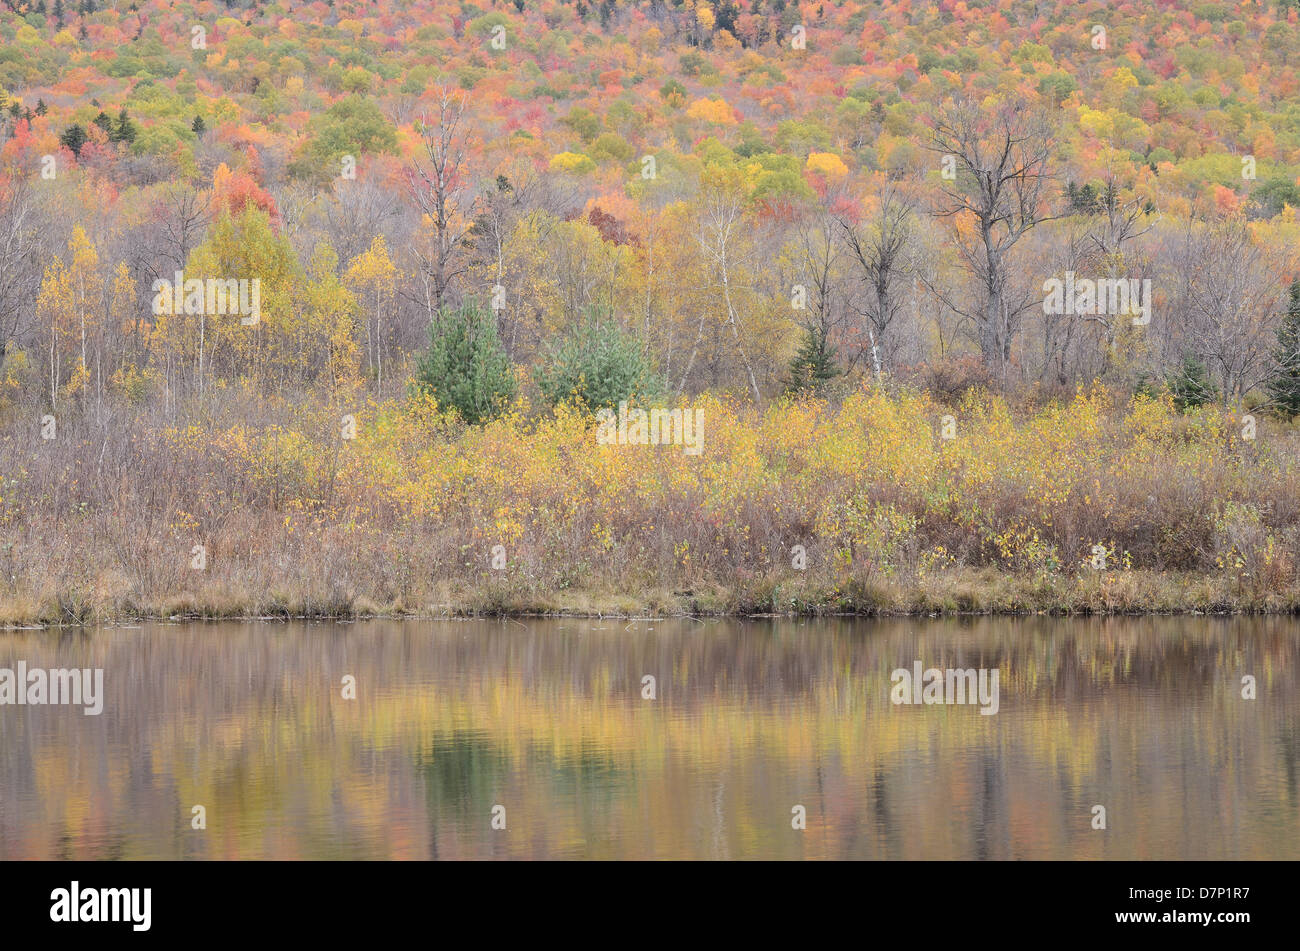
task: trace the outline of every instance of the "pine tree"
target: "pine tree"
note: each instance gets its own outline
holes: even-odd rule
[[[798,352],[789,365],[789,377],[785,384],[787,392],[796,394],[809,393],[820,393],[828,383],[842,373],[836,362],[836,349],[830,344],[826,330],[816,325],[812,325],[804,329],[804,336]]]
[[[74,156],[79,157],[80,151],[87,140],[87,136],[85,130],[78,124],[72,124],[60,137],[60,143],[71,151]]]
[[[1139,373],[1134,386],[1134,395],[1140,397],[1153,400],[1159,397],[1161,387],[1160,381],[1153,379],[1147,372],[1143,371]]]
[[[517,387],[509,361],[499,341],[495,318],[474,303],[467,303],[456,309],[443,309],[430,324],[430,347],[419,357],[415,378],[418,388],[433,395],[442,409],[455,410],[467,424],[476,425],[487,422],[501,413],[514,397]]]
[[[1265,382],[1271,403],[1278,414],[1290,419],[1300,414],[1300,278],[1296,278],[1291,284],[1287,311],[1276,331],[1278,345],[1273,354],[1276,366],[1272,376]]]
[[[203,135],[206,130],[206,125],[201,116],[195,115],[191,128],[194,133],[199,136]]]
[[[603,408],[615,409],[623,400],[632,403],[651,403],[663,398],[665,388],[641,342],[633,334],[623,331],[616,321],[592,311],[557,344],[551,348],[543,365],[535,372],[535,380],[544,399],[553,406],[564,401],[591,413]]]
[[[115,128],[111,131],[109,136],[111,141],[130,144],[136,139],[137,131],[130,119],[125,107],[121,107]]]
[[[1194,355],[1186,354],[1180,366],[1170,375],[1167,382],[1176,406],[1181,412],[1210,403],[1218,398],[1219,392],[1204,363]]]

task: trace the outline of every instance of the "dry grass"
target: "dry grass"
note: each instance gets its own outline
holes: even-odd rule
[[[467,431],[420,401],[367,406],[272,402],[227,390],[181,420],[120,408],[99,423],[86,414],[61,417],[58,439],[43,442],[33,421],[11,420],[0,433],[0,621],[16,625],[92,623],[131,617],[334,616],[471,613],[572,613],[577,614],[1294,611],[1300,606],[1300,440],[1294,428],[1260,419],[1257,439],[1242,440],[1237,416],[1218,408],[1183,417],[1163,402],[1127,401],[1099,389],[1065,402],[1014,412],[999,400],[977,396],[947,407],[922,394],[863,391],[835,407],[814,403],[753,408],[705,397],[705,452],[693,457],[672,446],[598,446],[589,421],[520,411],[483,429]],[[357,440],[340,440],[336,420],[354,412],[360,425]],[[940,438],[943,415],[955,417],[956,439]],[[195,544],[206,550],[203,570],[190,568]],[[795,545],[807,552],[804,569],[793,566]],[[506,567],[491,567],[498,544]],[[1104,548],[1105,570],[1091,567]]]

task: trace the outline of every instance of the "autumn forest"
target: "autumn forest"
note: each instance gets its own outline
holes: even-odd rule
[[[0,0],[0,623],[67,625],[114,618],[550,612],[617,613],[1295,611],[1300,599],[1300,2],[1272,2],[592,0],[261,2],[257,0]]]

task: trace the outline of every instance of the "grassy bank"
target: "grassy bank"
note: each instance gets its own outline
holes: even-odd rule
[[[816,615],[921,616],[969,614],[1058,614],[1063,615],[1300,613],[1300,591],[1262,592],[1224,580],[1191,574],[1132,571],[1102,579],[1086,577],[1040,579],[988,569],[983,571],[952,572],[906,585],[879,579],[850,579],[828,587],[797,578],[771,579],[744,591],[708,585],[697,590],[567,591],[539,594],[513,590],[505,585],[447,591],[424,600],[379,602],[363,594],[323,590],[319,592],[201,590],[142,603],[129,591],[100,590],[9,599],[0,604],[0,627],[93,625],[147,619],[357,619],[373,617],[436,618],[464,616],[582,616],[591,617]]]
[[[30,420],[10,420],[0,439],[0,623],[67,624],[141,617],[322,616],[553,612],[601,614],[1294,611],[1300,608],[1300,437],[1295,428],[1259,417],[1252,439],[1240,415],[1217,407],[1181,414],[1166,400],[1132,400],[1097,388],[1064,402],[1018,407],[980,394],[948,407],[923,394],[862,391],[839,404],[776,404],[764,410],[709,397],[690,405],[704,411],[703,452],[691,456],[679,446],[599,445],[589,419],[518,411],[483,428],[465,428],[422,401],[293,408],[225,390],[178,420],[155,408],[61,416],[57,438],[45,441]],[[343,416],[356,419],[356,438],[343,438]]]

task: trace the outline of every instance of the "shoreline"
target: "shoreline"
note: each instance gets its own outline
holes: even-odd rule
[[[116,625],[132,622],[347,620],[441,620],[483,618],[579,618],[602,619],[881,617],[906,618],[974,617],[1257,616],[1300,615],[1300,588],[1279,591],[1250,585],[1249,579],[1136,571],[1042,578],[987,570],[901,582],[851,577],[829,586],[801,579],[775,579],[743,588],[714,584],[672,589],[645,589],[634,595],[613,592],[504,590],[492,584],[449,592],[450,596],[380,602],[364,594],[331,592],[284,593],[273,587],[258,595],[198,591],[145,600],[118,593],[73,597],[50,594],[0,598],[0,630],[35,630]]]
[[[352,623],[379,621],[413,622],[491,620],[620,620],[624,621],[729,620],[874,619],[1036,618],[1080,619],[1087,618],[1172,618],[1215,617],[1220,618],[1300,616],[1300,607],[1295,608],[1202,610],[1198,609],[1152,610],[1135,609],[1100,612],[1071,612],[1050,610],[1000,611],[954,611],[935,613],[893,611],[853,612],[827,611],[798,614],[750,613],[712,613],[648,614],[541,612],[479,613],[459,611],[436,614],[423,612],[362,614],[256,614],[206,615],[201,614],[121,616],[79,623],[18,624],[0,621],[0,633],[60,630],[72,628],[121,628],[142,623],[170,624],[243,622],[248,623],[285,624],[298,621],[322,622],[329,621]]]

